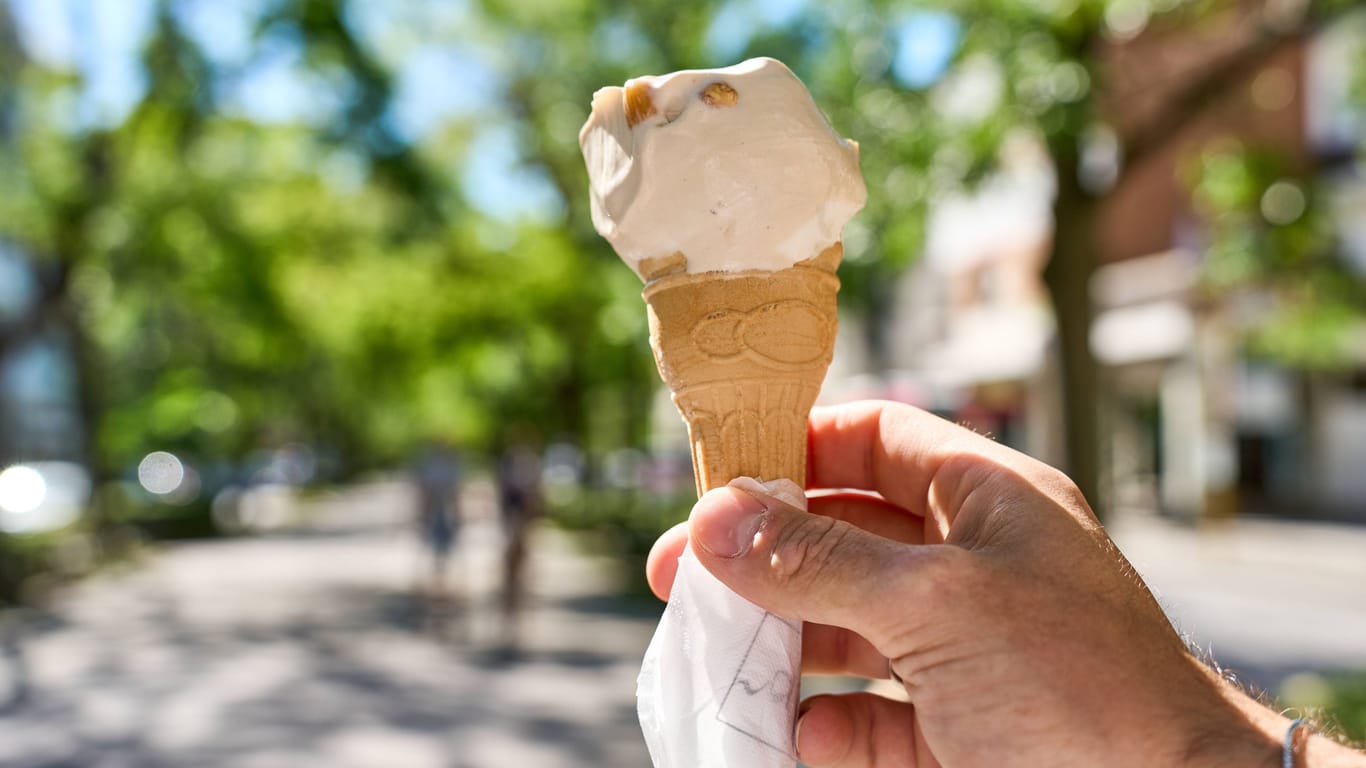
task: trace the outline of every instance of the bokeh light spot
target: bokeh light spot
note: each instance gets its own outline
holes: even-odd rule
[[[0,472],[0,508],[12,514],[25,514],[38,508],[43,502],[47,494],[47,483],[39,472],[27,466],[15,465]]]
[[[1105,28],[1110,37],[1118,41],[1130,40],[1145,30],[1151,18],[1151,8],[1147,0],[1112,0],[1106,7],[1104,14]]]
[[[1050,74],[1048,88],[1050,95],[1055,102],[1070,103],[1080,100],[1089,91],[1090,83],[1090,78],[1084,66],[1076,62],[1064,62],[1055,66]]]
[[[1287,180],[1280,180],[1270,185],[1263,194],[1260,201],[1260,208],[1265,220],[1274,225],[1287,225],[1299,219],[1304,213],[1306,206],[1306,198],[1299,186]]]
[[[179,458],[169,452],[157,451],[146,455],[138,466],[138,479],[141,486],[150,493],[164,495],[172,493],[179,488],[185,477],[185,469]]]

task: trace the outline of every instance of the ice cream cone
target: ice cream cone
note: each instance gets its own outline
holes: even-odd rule
[[[805,483],[807,419],[832,357],[837,325],[836,298],[839,282],[833,271],[843,252],[838,242],[814,258],[783,270],[687,273],[681,270],[683,256],[667,261],[664,274],[649,280],[643,294],[648,306],[650,339],[660,373],[688,427],[698,494],[742,476],[771,480],[786,478]]]

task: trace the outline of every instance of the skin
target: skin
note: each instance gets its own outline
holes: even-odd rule
[[[662,535],[651,554],[646,573],[657,596],[667,596],[688,537],[701,564],[736,592],[771,611],[805,621],[803,672],[887,677],[889,664],[903,682],[909,702],[867,694],[813,696],[802,703],[795,739],[800,759],[814,768],[909,766],[1281,766],[1281,740],[1290,722],[1217,676],[1191,654],[1143,583],[1106,534],[1073,482],[1054,468],[910,406],[887,403],[860,403],[812,412],[809,437],[809,513],[729,487],[707,492],[686,522]],[[1366,758],[1316,735],[1300,744],[1297,766],[1366,766]]]

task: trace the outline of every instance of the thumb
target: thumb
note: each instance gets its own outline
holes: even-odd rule
[[[694,554],[707,570],[741,596],[784,617],[852,629],[877,644],[882,623],[874,603],[886,604],[894,581],[904,579],[907,556],[917,549],[872,534],[840,520],[810,514],[761,491],[757,483],[743,482],[743,490],[735,484],[707,492],[695,505],[690,516],[690,533]]]

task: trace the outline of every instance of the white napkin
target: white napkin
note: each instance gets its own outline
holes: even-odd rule
[[[638,681],[638,713],[654,768],[793,768],[797,762],[792,738],[800,685],[801,623],[768,612],[731,591],[698,563],[690,548],[683,552],[668,605],[644,658]],[[804,511],[807,504],[802,490],[789,479],[763,483],[742,477],[730,484],[740,490],[758,491]]]

